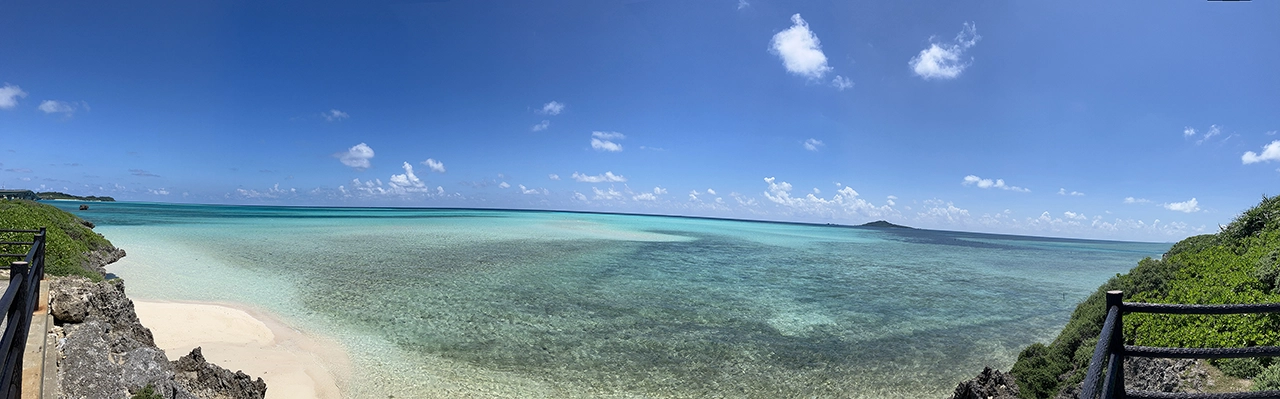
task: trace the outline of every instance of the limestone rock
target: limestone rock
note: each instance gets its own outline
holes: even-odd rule
[[[105,277],[107,273],[105,267],[109,264],[113,263],[126,256],[125,250],[112,246],[108,246],[94,250],[85,253],[86,257],[85,261],[81,266],[86,270],[94,271]]]
[[[973,379],[959,383],[950,399],[1017,399],[1019,392],[1014,376],[987,367]]]
[[[201,353],[201,348],[197,347],[189,354],[172,363],[177,373],[177,381],[180,386],[202,398],[237,399],[263,399],[267,388],[264,381],[260,378],[255,380],[241,371],[232,372],[228,370],[207,362]]]

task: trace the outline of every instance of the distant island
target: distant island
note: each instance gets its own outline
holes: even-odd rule
[[[70,200],[91,201],[114,202],[114,198],[107,196],[77,196],[59,192],[40,192],[36,195],[43,200]]]
[[[884,220],[880,220],[871,222],[860,225],[860,227],[866,227],[889,228],[898,228],[913,229],[912,227],[904,226],[891,223]]]

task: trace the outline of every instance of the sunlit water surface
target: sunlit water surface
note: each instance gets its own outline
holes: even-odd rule
[[[270,310],[298,328],[337,339],[351,352],[355,375],[342,388],[348,397],[775,397],[940,398],[986,365],[1008,369],[1023,345],[1052,339],[1076,305],[1106,279],[1168,249],[1168,244],[1048,239],[919,230],[854,228],[646,216],[481,210],[256,207],[130,203],[91,203],[89,211],[77,211],[78,201],[54,203],[98,224],[97,230],[129,254],[107,270],[125,279],[131,297],[147,299],[240,302]]]

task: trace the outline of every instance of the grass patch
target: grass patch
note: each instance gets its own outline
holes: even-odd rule
[[[87,277],[94,281],[101,281],[104,277],[81,266],[88,262],[85,252],[112,247],[110,242],[84,225],[81,219],[72,214],[51,206],[23,200],[0,200],[0,229],[37,229],[41,227],[47,227],[46,258],[46,273],[59,276],[74,275]],[[29,233],[0,233],[0,241],[30,241],[33,235]],[[26,253],[30,247],[25,245],[0,245],[0,253]],[[14,258],[3,258],[0,262],[11,262],[20,259]]]

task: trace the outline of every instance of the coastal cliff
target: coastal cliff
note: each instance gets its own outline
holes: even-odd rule
[[[259,399],[265,397],[266,385],[262,378],[253,379],[242,372],[232,372],[207,362],[198,347],[177,361],[168,361],[164,351],[156,347],[151,332],[139,322],[132,302],[125,294],[124,281],[116,279],[96,283],[81,277],[66,277],[53,280],[50,286],[50,309],[56,324],[53,334],[57,335],[59,398],[124,398],[148,390],[167,399]]]

